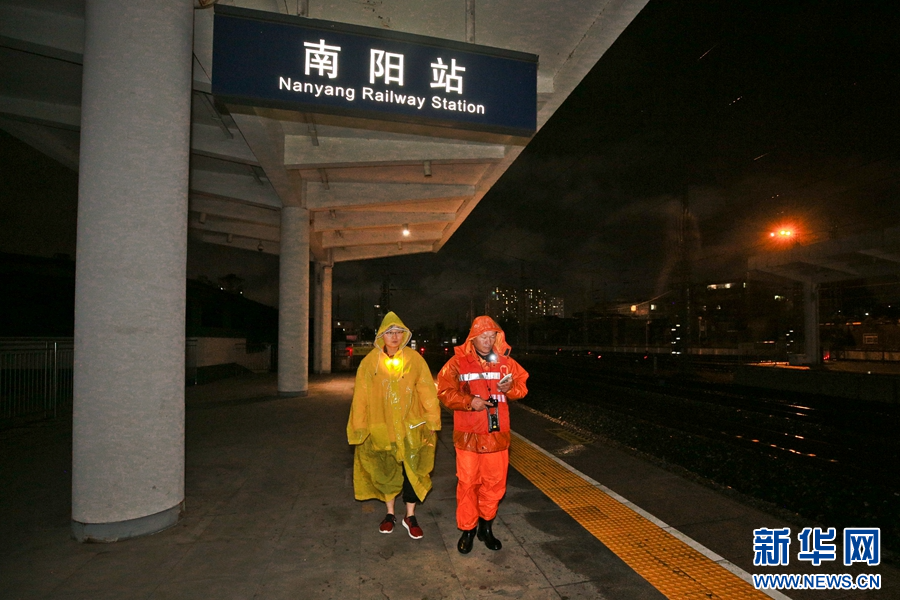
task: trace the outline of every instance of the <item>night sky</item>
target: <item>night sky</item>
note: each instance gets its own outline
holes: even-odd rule
[[[700,283],[746,278],[747,257],[773,249],[765,236],[772,228],[788,225],[797,231],[800,244],[898,225],[900,216],[897,192],[900,173],[900,134],[896,113],[900,104],[900,19],[893,3],[716,1],[652,2],[643,10],[440,252],[335,265],[335,317],[371,320],[383,281],[391,278],[393,307],[412,328],[443,322],[450,327],[464,322],[471,304],[480,312],[487,291],[495,285],[536,287],[565,298],[568,315],[595,301],[643,302],[666,291],[673,281],[683,206],[689,207],[688,233],[692,278]],[[8,197],[29,198],[27,211],[0,206],[0,251],[50,256],[57,252],[74,252],[74,174],[30,154],[3,133],[0,185]],[[188,276],[217,278],[232,272],[245,279],[246,297],[277,305],[277,257],[189,242]]]
[[[377,260],[335,268],[337,290],[350,290],[355,276],[376,281],[381,273],[393,273],[395,308],[415,321],[464,318],[473,296],[477,307],[491,285],[528,285],[565,297],[568,315],[592,301],[645,301],[668,290],[674,276],[683,204],[690,209],[687,231],[693,281],[710,282],[746,277],[747,257],[773,249],[766,235],[775,227],[790,225],[801,244],[896,225],[899,220],[900,139],[897,114],[900,86],[896,7],[845,2],[650,2],[486,197],[439,254]]]

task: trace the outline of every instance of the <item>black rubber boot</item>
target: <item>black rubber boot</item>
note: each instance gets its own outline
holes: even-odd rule
[[[493,519],[487,520],[479,518],[477,529],[477,536],[480,541],[484,542],[487,548],[493,551],[499,551],[502,547],[502,543],[493,536],[492,529],[492,525]]]
[[[457,547],[458,551],[462,554],[468,554],[472,549],[477,527],[470,530],[463,530],[462,534],[458,542]]]

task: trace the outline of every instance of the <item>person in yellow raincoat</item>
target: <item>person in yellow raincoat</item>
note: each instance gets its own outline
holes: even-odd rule
[[[402,522],[413,539],[423,538],[423,532],[415,517],[416,503],[422,501],[432,486],[430,474],[433,469],[436,445],[436,431],[441,429],[440,408],[433,378],[425,361],[417,352],[407,347],[412,334],[395,313],[389,311],[378,330],[374,348],[362,361],[358,369],[347,431],[348,442],[354,446],[354,493],[357,500],[378,499],[386,503],[386,515],[378,528],[381,533],[392,533],[395,524],[394,507],[396,496],[401,495],[406,507],[406,515]]]

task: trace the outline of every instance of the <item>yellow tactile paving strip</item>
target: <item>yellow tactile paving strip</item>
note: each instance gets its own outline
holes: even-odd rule
[[[510,453],[510,464],[653,586],[669,599],[720,599],[724,600],[747,599],[771,600],[771,598],[647,519],[542,453],[514,433]]]

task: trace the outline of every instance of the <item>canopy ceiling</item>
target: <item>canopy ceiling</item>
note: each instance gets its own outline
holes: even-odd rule
[[[329,263],[439,250],[523,149],[529,139],[445,128],[225,104],[211,97],[213,10],[195,9],[189,232],[196,240],[275,254],[279,252],[281,207],[304,206],[310,210],[312,259]],[[647,0],[586,1],[582,0],[385,0],[378,2],[299,0],[223,0],[219,4],[411,33],[539,55],[537,128],[541,128],[641,9]],[[84,30],[84,0],[0,0],[0,128],[74,170],[78,170],[82,57]]]

